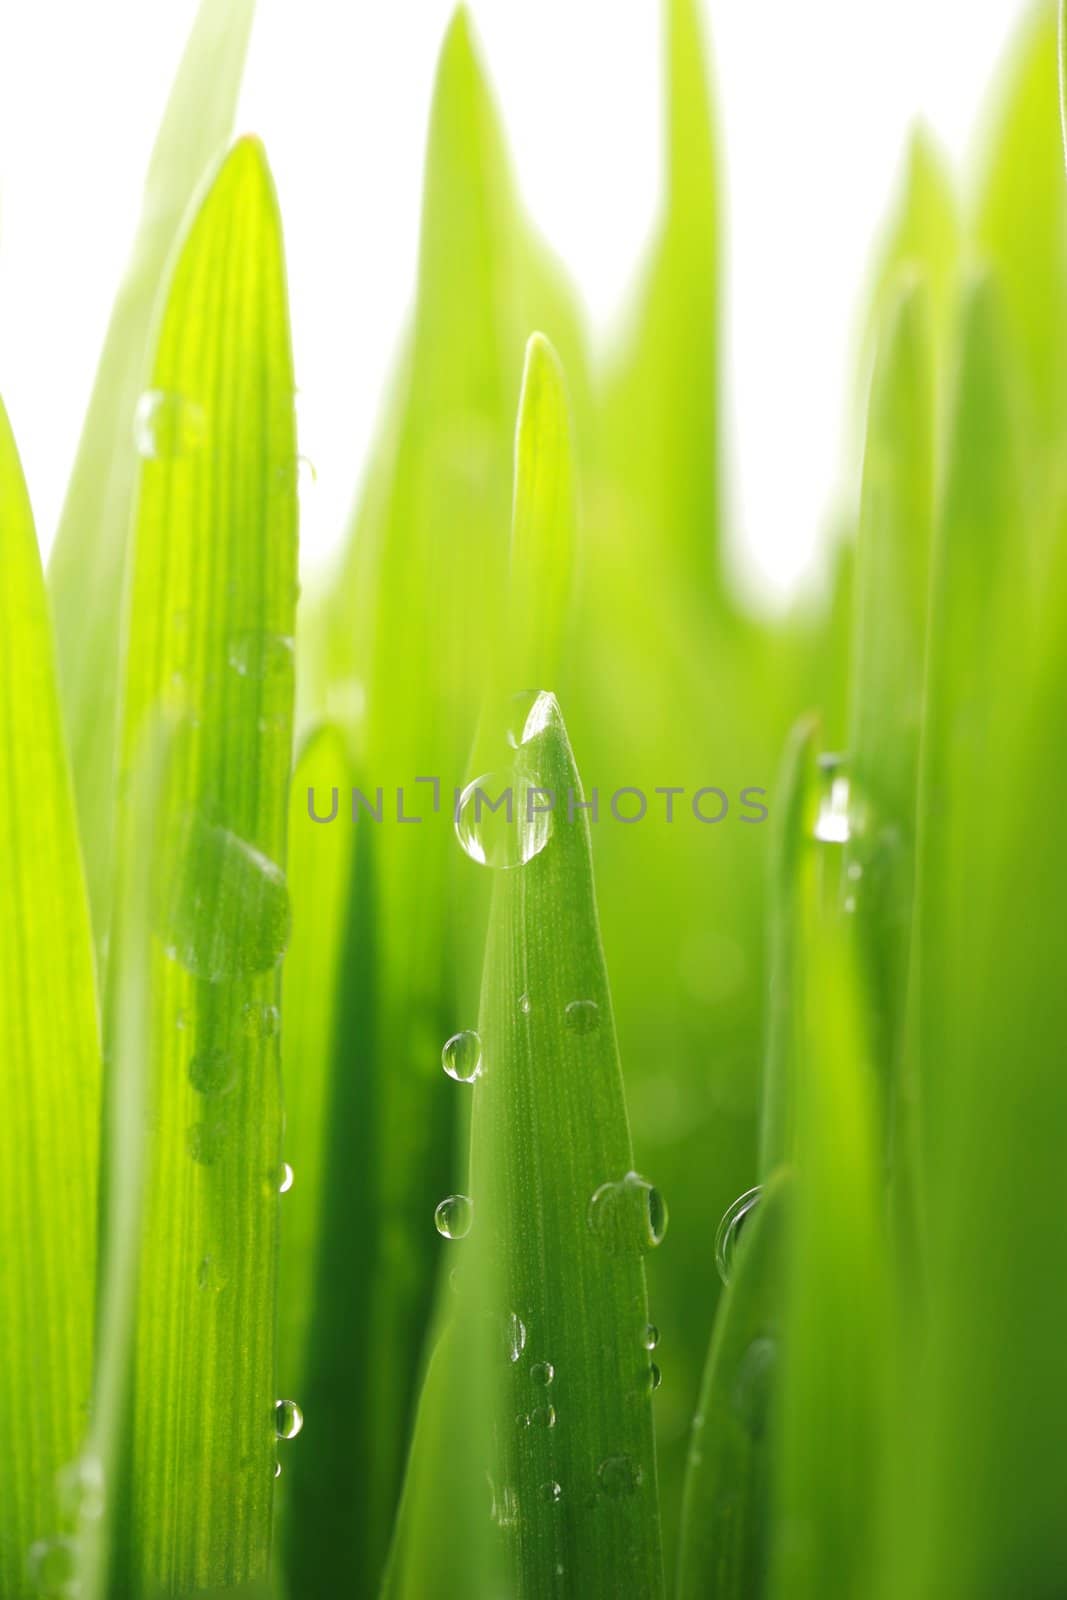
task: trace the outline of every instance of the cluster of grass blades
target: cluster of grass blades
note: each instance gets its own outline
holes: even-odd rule
[[[854,388],[863,472],[824,598],[774,619],[744,607],[731,580],[721,439],[719,159],[697,0],[664,0],[667,77],[665,208],[627,330],[606,362],[592,362],[569,282],[524,213],[467,13],[458,11],[443,43],[430,120],[417,291],[410,329],[340,560],[297,597],[297,442],[281,222],[264,150],[247,137],[228,147],[252,0],[204,0],[152,157],[143,222],[106,342],[46,585],[11,428],[0,408],[0,1077],[9,1133],[0,1170],[0,1385],[10,1427],[0,1466],[0,1597],[142,1600],[227,1594],[268,1600],[679,1599],[997,1600],[1064,1591],[1067,1448],[1064,1023],[1060,936],[1067,852],[1059,804],[1067,697],[1067,191],[1060,134],[1057,15],[1037,4],[1005,74],[972,186],[963,192],[926,135],[916,135],[871,281]]]

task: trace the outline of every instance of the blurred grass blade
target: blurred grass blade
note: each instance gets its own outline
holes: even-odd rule
[[[75,1468],[74,1482],[81,1490],[77,1503],[82,1562],[80,1595],[83,1600],[106,1600],[118,1502],[114,1489],[122,1470],[122,1451],[132,1391],[130,1382],[144,1190],[152,1113],[146,1064],[150,1058],[150,964],[157,854],[157,825],[165,797],[171,730],[150,727],[133,768],[127,812],[128,827],[118,844],[116,868],[113,966],[105,1028],[109,1066],[103,1119],[101,1191],[102,1260],[98,1283],[98,1345],[91,1420],[85,1454]]]
[[[0,923],[0,1067],[5,1118],[5,1155],[0,1174],[0,1235],[4,1268],[0,1280],[0,1396],[11,1423],[0,1465],[0,1593],[23,1595],[46,1570],[74,1580],[73,1551],[59,1498],[58,1473],[75,1459],[83,1434],[92,1376],[100,1058],[89,919],[67,757],[62,739],[51,626],[30,505],[6,411],[0,403],[0,860],[5,907]]]
[[[772,1400],[780,1360],[789,1179],[780,1171],[765,1184],[757,1208],[739,1243],[727,1291],[720,1301],[693,1428],[683,1506],[677,1600],[754,1600],[765,1592],[768,1561],[772,1479]]]
[[[180,719],[161,840],[168,870],[159,901],[150,981],[152,1094],[155,1122],[140,1268],[132,1418],[116,1583],[129,1596],[257,1580],[267,1572],[273,1487],[275,1372],[274,1304],[281,1149],[277,970],[289,929],[284,867],[292,720],[296,531],[293,383],[280,227],[270,174],[260,145],[245,139],[228,156],[191,223],[170,282],[151,370],[150,446],[142,471],[133,550],[122,751],[127,776],[144,730],[161,711]]]
[[[646,551],[669,564],[676,581],[694,586],[700,597],[722,597],[719,329],[719,180],[699,0],[664,0],[667,65],[667,157],[665,210],[630,341],[605,395],[605,436],[610,465],[620,491],[633,500],[633,561]]]
[[[125,279],[114,307],[49,566],[49,585],[55,612],[63,709],[69,742],[97,947],[108,933],[120,670],[122,593],[138,465],[134,419],[145,382],[151,321],[180,225],[199,183],[229,137],[254,10],[254,0],[203,0],[171,94],[147,174],[141,221]]]
[[[577,492],[573,429],[564,372],[554,348],[543,335],[534,334],[528,342],[516,433],[514,494],[509,591],[509,620],[504,647],[511,665],[505,679],[505,688],[513,693],[530,686],[551,686],[557,683],[570,614],[577,535]]]
[[[802,934],[796,953],[796,1181],[783,1332],[783,1365],[777,1428],[776,1497],[771,1593],[786,1600],[870,1594],[882,1569],[881,1515],[888,1414],[890,1304],[882,1223],[881,1138],[875,1074],[863,1028],[864,1011],[850,942],[851,924],[839,905],[842,847],[825,824],[835,778],[827,775],[801,878]]]
[[[1027,430],[1041,450],[1058,449],[1067,423],[1067,203],[1058,94],[1057,8],[1053,0],[1039,0],[1027,16],[1005,74],[992,126],[976,224],[977,241],[1002,287],[1007,327],[1024,382]],[[1025,185],[1019,182],[1019,173],[1026,173]]]
[[[933,517],[934,411],[933,333],[929,297],[924,282],[909,272],[887,317],[871,386],[858,543],[849,740],[851,826],[841,890],[845,910],[853,916],[874,1067],[881,1082],[882,1105],[898,1215],[909,1237],[915,1224],[916,1176],[913,1170],[915,1086],[902,1084],[914,889],[920,735],[923,705]]]

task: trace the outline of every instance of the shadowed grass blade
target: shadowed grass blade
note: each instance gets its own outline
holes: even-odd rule
[[[151,368],[150,448],[142,469],[131,574],[122,758],[127,775],[144,730],[161,710],[179,720],[163,827],[170,873],[159,898],[150,980],[152,1097],[155,1114],[140,1270],[132,1416],[117,1581],[130,1596],[255,1580],[268,1568],[274,1466],[274,1304],[281,1149],[277,971],[289,930],[284,871],[293,694],[292,649],[296,575],[296,519],[293,384],[280,227],[270,174],[260,145],[248,139],[231,151],[194,218],[173,271]]]
[[[55,610],[61,685],[97,946],[108,933],[119,689],[122,594],[138,464],[134,430],[138,399],[145,386],[151,321],[182,220],[207,169],[228,140],[253,16],[254,0],[203,0],[160,129],[147,176],[141,221],[126,276],[113,311],[49,567],[49,584]]]
[[[4,1109],[5,1153],[0,1172],[0,1400],[12,1424],[0,1462],[0,1593],[21,1596],[50,1574],[75,1581],[68,1509],[60,1503],[58,1473],[75,1459],[84,1432],[92,1375],[100,1059],[89,918],[67,758],[62,738],[50,619],[30,506],[6,412],[0,404],[0,838],[0,876],[5,902],[0,924],[0,1074]]]

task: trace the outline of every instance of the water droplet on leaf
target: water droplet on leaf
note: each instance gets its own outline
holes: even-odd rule
[[[228,1140],[228,1125],[222,1121],[205,1121],[192,1124],[187,1131],[187,1146],[191,1157],[200,1165],[211,1166],[217,1163],[223,1154]]]
[[[530,1367],[530,1379],[536,1384],[542,1386],[548,1386],[554,1381],[555,1371],[553,1364],[549,1362],[539,1362]]]
[[[659,1330],[655,1325],[648,1323],[645,1327],[642,1340],[643,1347],[650,1352],[656,1348],[659,1340]]]
[[[294,1181],[294,1172],[292,1167],[288,1162],[284,1162],[281,1167],[279,1175],[277,1187],[280,1194],[284,1194],[288,1192],[292,1189]]]
[[[620,1180],[600,1185],[591,1198],[587,1214],[588,1226],[601,1244],[611,1255],[638,1255],[646,1253],[660,1244],[666,1231],[668,1218],[666,1205],[659,1191],[639,1174],[631,1171]]]
[[[188,1070],[189,1081],[196,1092],[205,1096],[219,1096],[228,1093],[233,1087],[236,1080],[236,1064],[228,1052],[218,1047],[208,1047],[196,1052],[191,1059]]]
[[[469,1232],[471,1227],[473,1214],[473,1204],[469,1197],[462,1195],[452,1195],[439,1202],[434,1213],[434,1221],[438,1232],[444,1237],[451,1240],[463,1239]]]
[[[844,767],[844,758],[838,755],[820,756],[819,765],[822,788],[813,836],[822,843],[845,844],[850,838],[850,782]]]
[[[724,1284],[728,1284],[734,1259],[745,1223],[760,1200],[762,1189],[758,1185],[743,1194],[730,1205],[720,1222],[715,1241],[715,1259],[720,1276]]]
[[[562,1487],[555,1479],[541,1485],[539,1492],[541,1500],[550,1504],[558,1504],[562,1497]]]
[[[470,1083],[481,1073],[481,1039],[475,1030],[466,1030],[452,1036],[446,1043],[442,1052],[442,1065],[447,1075],[457,1082]]]
[[[600,1014],[597,1002],[590,1000],[574,1000],[565,1007],[565,1023],[570,1030],[579,1035],[587,1035],[597,1031],[600,1023]]]
[[[301,1409],[295,1401],[284,1399],[276,1400],[274,1411],[275,1434],[278,1439],[288,1441],[297,1437],[302,1429],[304,1420]]]
[[[48,1600],[70,1600],[80,1591],[79,1566],[79,1548],[76,1540],[65,1537],[38,1540],[28,1551],[29,1574],[38,1594]]]
[[[516,1312],[510,1312],[505,1320],[505,1343],[508,1359],[512,1363],[517,1362],[522,1354],[526,1343],[526,1329],[523,1322]]]
[[[476,779],[463,790],[458,804],[455,825],[456,835],[466,854],[477,863],[494,869],[510,869],[525,865],[544,849],[552,833],[553,815],[551,810],[537,808],[548,803],[534,791],[532,780],[518,781],[514,772],[487,773]]]
[[[600,1464],[597,1470],[597,1478],[601,1489],[609,1498],[617,1499],[634,1494],[642,1486],[644,1477],[641,1466],[634,1463],[628,1455],[606,1457]]]
[[[168,954],[195,976],[210,982],[271,970],[280,961],[288,941],[290,913],[285,877],[280,868],[252,845],[225,828],[213,826],[196,816],[186,818],[175,837],[169,882],[163,899],[161,932]]]
[[[177,393],[156,389],[144,391],[137,403],[134,419],[134,440],[139,455],[146,460],[171,460],[192,455],[202,449],[207,436],[206,416],[201,406]]]

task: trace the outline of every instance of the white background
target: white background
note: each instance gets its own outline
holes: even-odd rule
[[[752,569],[768,594],[784,594],[809,564],[839,481],[848,357],[865,266],[895,181],[908,126],[921,113],[954,159],[962,163],[996,61],[1023,5],[1010,0],[706,0],[727,165],[729,396],[736,510]],[[424,133],[437,48],[451,8],[445,0],[261,0],[238,125],[265,137],[279,187],[287,234],[303,449],[319,472],[304,500],[305,555],[319,560],[341,536],[413,285]],[[158,118],[194,9],[194,0],[4,0],[0,21],[0,383],[22,451],[44,548],[50,546],[110,305],[137,217],[140,185]],[[600,343],[619,314],[656,214],[660,156],[659,8],[655,0],[471,0],[529,208],[573,272]]]

